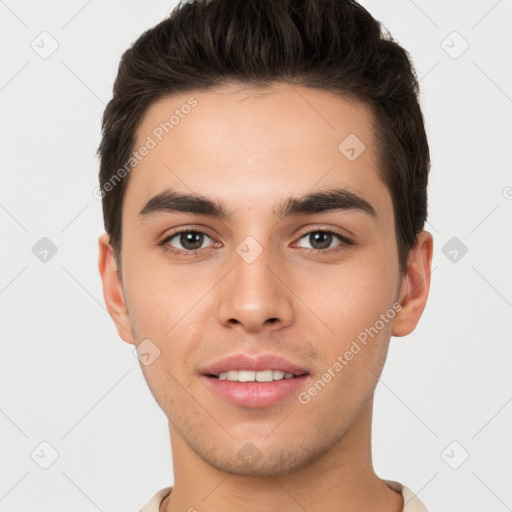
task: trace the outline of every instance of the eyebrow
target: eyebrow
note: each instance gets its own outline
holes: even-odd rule
[[[370,203],[355,193],[345,189],[337,188],[324,191],[310,193],[303,196],[287,198],[278,208],[273,210],[274,215],[279,219],[293,216],[341,210],[359,210],[377,219],[376,210]],[[174,213],[181,212],[208,216],[228,221],[234,216],[222,203],[216,200],[212,200],[200,195],[189,193],[183,193],[170,190],[166,190],[148,200],[139,213],[140,221],[159,213]]]

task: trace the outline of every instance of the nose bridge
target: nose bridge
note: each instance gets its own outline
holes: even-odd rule
[[[275,329],[287,325],[291,322],[293,313],[292,295],[277,276],[279,272],[280,265],[270,246],[263,247],[252,237],[248,237],[237,246],[230,260],[232,268],[223,282],[218,307],[218,317],[220,322],[226,325],[240,324],[248,331],[255,331],[271,327]]]

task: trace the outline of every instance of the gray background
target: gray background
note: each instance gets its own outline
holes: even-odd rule
[[[0,379],[0,511],[136,511],[159,489],[172,483],[171,457],[166,420],[147,388],[132,347],[120,340],[105,309],[97,266],[97,238],[102,232],[101,203],[92,195],[97,183],[98,162],[95,155],[100,135],[100,117],[109,98],[120,55],[139,34],[168,15],[175,2],[110,0],[0,1],[0,119],[1,161],[0,214],[1,237],[0,294],[1,364]],[[422,83],[421,101],[426,119],[432,159],[428,228],[436,238],[430,299],[419,327],[407,338],[392,338],[387,364],[377,389],[373,432],[375,469],[380,477],[401,481],[419,495],[432,512],[512,511],[511,463],[512,457],[512,347],[509,323],[512,316],[512,171],[511,126],[512,102],[512,1],[368,0],[362,4],[390,30],[395,39],[409,51]]]

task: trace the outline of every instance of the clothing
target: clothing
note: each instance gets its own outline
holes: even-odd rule
[[[383,480],[386,485],[392,489],[402,494],[404,501],[404,507],[403,512],[428,512],[424,505],[412,491],[398,482],[389,480]],[[161,503],[168,495],[172,491],[172,487],[168,487],[159,491],[139,512],[159,512],[159,508]]]

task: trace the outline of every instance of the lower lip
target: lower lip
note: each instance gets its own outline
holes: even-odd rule
[[[239,406],[255,408],[267,407],[279,403],[280,401],[293,394],[297,394],[299,389],[303,386],[309,375],[304,375],[297,377],[268,382],[243,382],[229,381],[203,375],[201,377],[212,390],[229,402]]]

